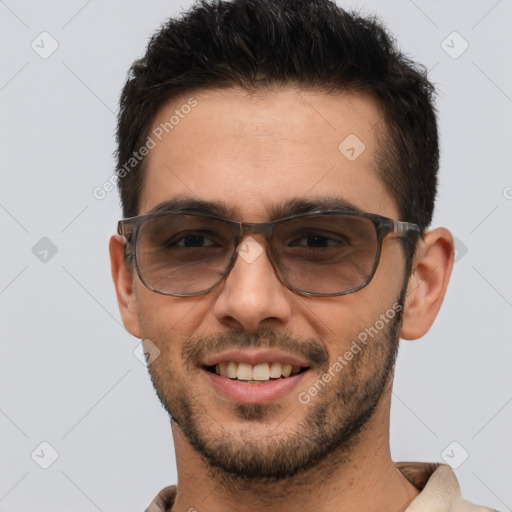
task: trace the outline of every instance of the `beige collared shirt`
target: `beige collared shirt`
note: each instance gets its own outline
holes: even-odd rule
[[[460,488],[456,477],[449,465],[429,463],[401,462],[395,464],[412,485],[422,491],[411,503],[405,512],[498,512],[493,509],[475,505],[462,498]],[[146,510],[146,512],[169,512],[173,506],[176,494],[176,486],[170,486],[163,489],[157,496]]]

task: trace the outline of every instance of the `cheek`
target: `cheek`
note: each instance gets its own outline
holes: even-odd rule
[[[384,286],[378,286],[378,282],[372,282],[369,286],[357,292],[345,296],[307,301],[307,307],[303,306],[296,314],[306,322],[307,328],[315,330],[313,334],[316,338],[324,343],[329,353],[331,361],[335,361],[338,357],[346,355],[347,360],[351,359],[350,351],[359,351],[355,345],[364,346],[364,342],[370,342],[373,334],[382,330],[397,313],[399,307],[396,302],[401,288],[401,283],[394,284],[387,281]]]
[[[213,307],[207,296],[193,297],[185,299],[161,295],[145,289],[137,291],[137,296],[139,323],[143,339],[149,339],[156,344],[162,353],[172,355],[173,359],[177,356],[181,358],[181,350],[185,342],[198,333],[206,331],[202,326],[206,319],[209,311]]]

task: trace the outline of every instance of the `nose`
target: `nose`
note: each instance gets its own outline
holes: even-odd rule
[[[250,332],[255,331],[264,324],[274,323],[278,325],[284,325],[291,316],[290,292],[278,278],[265,250],[264,245],[251,236],[242,240],[237,250],[237,257],[231,272],[220,285],[213,312],[219,322],[230,327],[241,327]]]

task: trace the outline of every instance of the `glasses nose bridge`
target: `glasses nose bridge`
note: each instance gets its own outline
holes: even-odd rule
[[[274,227],[274,222],[260,223],[253,223],[241,222],[237,223],[239,228],[238,237],[238,244],[242,240],[248,235],[260,235],[264,238],[267,243],[267,245],[270,244]]]
[[[234,234],[235,250],[228,272],[229,275],[236,261],[239,250],[243,245],[243,241],[247,236],[260,235],[265,239],[265,247],[262,248],[274,270],[277,273],[273,256],[273,251],[271,245],[274,228],[276,223],[274,221],[262,223],[254,223],[234,221],[231,225],[233,234]],[[260,245],[259,242],[255,240],[256,244]]]
[[[242,250],[244,245],[244,240],[247,236],[256,235],[261,235],[265,240],[266,247],[261,247],[263,255],[265,254],[274,273],[279,280],[281,280],[274,256],[274,252],[271,246],[272,236],[276,225],[276,221],[272,221],[263,223],[252,223],[235,221],[231,221],[230,223],[235,242],[233,255],[229,265],[222,279],[226,279],[233,269],[240,256],[247,262],[251,262],[251,257],[247,260],[242,253],[247,252]],[[248,246],[250,251],[254,251],[253,243],[260,245],[259,241],[254,241]]]

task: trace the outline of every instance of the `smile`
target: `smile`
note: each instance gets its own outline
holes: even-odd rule
[[[222,362],[214,366],[207,367],[207,370],[218,375],[235,380],[256,383],[267,381],[275,379],[287,378],[306,370],[308,368],[286,364],[282,364],[278,362],[264,363],[253,365],[246,363],[241,363],[233,361]]]
[[[296,387],[310,369],[306,362],[287,353],[273,350],[233,350],[211,356],[204,361],[202,368],[205,374],[217,393],[231,401],[244,404],[262,404],[276,401],[288,394]]]

